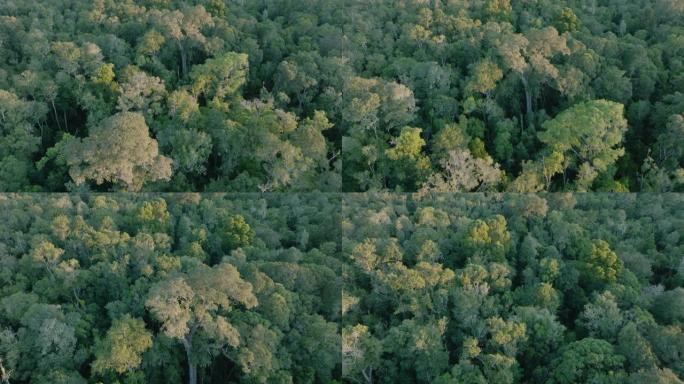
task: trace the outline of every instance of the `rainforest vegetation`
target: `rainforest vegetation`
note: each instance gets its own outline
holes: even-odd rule
[[[0,0],[0,384],[301,384],[684,384],[684,0]]]
[[[112,383],[129,384],[158,383],[332,383],[341,373],[340,311],[342,262],[339,258],[339,241],[328,235],[339,231],[339,197],[318,195],[240,196],[212,195],[25,195],[0,196],[0,304],[0,383],[64,384]]]
[[[684,377],[684,204],[683,195],[585,194],[517,195],[443,194],[419,198],[395,195],[351,195],[344,198],[342,229],[345,270],[342,301],[342,328],[343,376],[350,383],[527,384],[639,384],[644,383],[681,384]]]
[[[684,2],[677,0],[257,0],[5,0],[0,3],[0,190],[5,191],[313,191],[618,191],[681,191],[684,187]]]
[[[684,383],[684,196],[677,194],[432,194],[428,195],[360,194],[339,195],[325,194],[84,194],[9,194],[0,196],[0,356],[0,378],[11,384],[162,383],[322,383],[559,384]]]

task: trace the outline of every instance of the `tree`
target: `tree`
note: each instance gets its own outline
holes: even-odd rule
[[[104,120],[97,126],[91,129],[89,136],[83,139],[73,139],[65,146],[64,153],[69,170],[69,174],[77,185],[81,184],[88,180],[93,180],[99,185],[105,182],[120,183],[129,191],[139,191],[147,181],[169,180],[171,173],[171,159],[159,154],[156,140],[149,137],[148,128],[143,116],[139,113],[121,112]]]
[[[547,384],[576,384],[592,382],[598,382],[598,380],[615,380],[624,378],[621,371],[624,357],[615,353],[613,346],[606,341],[592,338],[586,338],[569,344],[563,349],[561,354],[553,362],[553,367]]]
[[[466,91],[481,93],[489,96],[490,92],[496,88],[497,84],[503,77],[503,72],[496,64],[489,60],[483,60],[473,65],[471,69],[471,77],[466,86]]]
[[[572,168],[578,172],[576,188],[581,191],[587,191],[600,172],[606,171],[618,158],[624,154],[624,147],[616,147],[621,144],[627,128],[623,105],[605,100],[593,100],[573,106],[543,124],[544,131],[538,134],[539,139],[553,150],[571,159]]]
[[[535,125],[535,120],[532,102],[535,88],[557,78],[559,74],[558,69],[552,64],[551,59],[558,54],[570,54],[566,38],[558,34],[557,30],[551,26],[543,29],[531,29],[524,34],[507,35],[503,34],[496,40],[498,52],[507,68],[519,76],[524,88],[528,127],[533,129]]]
[[[653,311],[657,318],[668,324],[673,324],[684,325],[684,311],[682,305],[684,302],[684,288],[680,287],[662,293],[656,300]]]
[[[415,184],[420,184],[423,177],[429,167],[429,159],[421,152],[426,143],[421,136],[422,129],[418,128],[406,126],[401,131],[399,137],[395,138],[393,143],[394,147],[387,149],[386,152],[387,157],[390,161],[389,169],[384,170],[390,180],[391,185],[397,185],[408,190],[415,190]]]
[[[577,321],[580,326],[588,331],[590,337],[598,338],[611,341],[615,341],[623,325],[624,320],[615,298],[608,290],[600,294],[596,295],[593,302],[587,304]]]
[[[442,161],[443,172],[431,175],[423,185],[422,190],[428,192],[461,192],[491,190],[500,182],[503,176],[498,164],[494,163],[491,157],[481,158],[473,158],[469,150],[450,150],[446,159]]]
[[[609,244],[602,240],[597,240],[592,243],[591,248],[588,252],[584,254],[582,259],[587,278],[589,282],[596,282],[600,284],[611,283],[615,282],[623,269],[623,264],[617,254],[611,250]]]
[[[0,191],[16,191],[27,190],[30,184],[29,176],[33,167],[31,163],[32,156],[39,148],[41,138],[37,133],[35,127],[47,113],[47,108],[40,103],[21,99],[15,94],[4,90],[0,90]]]
[[[225,223],[222,230],[221,237],[223,240],[223,245],[227,252],[242,247],[250,245],[255,236],[255,232],[245,220],[245,218],[241,215],[236,215],[228,218]]]
[[[618,336],[618,346],[617,351],[626,358],[627,366],[631,372],[651,369],[657,366],[658,359],[651,347],[650,343],[640,334],[637,324],[633,322],[630,322],[623,327]]]
[[[678,145],[684,138],[684,115],[680,114],[676,114],[669,117],[664,131],[658,137],[654,149],[654,156],[658,164],[669,169],[681,168],[682,164],[681,160],[684,155],[684,149]]]
[[[139,367],[142,361],[142,353],[152,347],[152,335],[145,327],[144,322],[140,319],[134,318],[127,314],[123,317],[115,320],[107,333],[105,338],[95,346],[95,354],[96,358],[92,365],[94,371],[101,374],[109,371],[113,371],[120,374],[131,371]]]
[[[360,324],[343,328],[342,333],[342,362],[343,376],[369,384],[374,383],[374,372],[380,364],[382,349],[381,343],[371,334],[367,326]]]
[[[557,30],[561,33],[570,32],[574,32],[578,30],[580,25],[580,22],[578,18],[571,8],[565,7],[555,16],[554,24]]]
[[[415,160],[420,156],[422,149],[426,143],[421,137],[421,129],[413,127],[404,127],[401,132],[400,136],[395,141],[395,146],[392,148],[387,150],[387,155],[390,159],[395,160],[406,158],[411,160]]]
[[[215,58],[209,59],[203,64],[194,66],[190,74],[190,78],[192,82],[191,88],[195,96],[199,95],[203,95],[206,100],[221,104],[220,103],[224,98],[234,96],[241,86],[245,83],[248,67],[247,55],[229,52]]]
[[[526,341],[526,324],[510,320],[505,320],[499,317],[493,317],[486,320],[487,327],[490,334],[490,343],[494,348],[499,349],[508,357],[514,357],[517,353],[518,345]]]
[[[211,15],[205,9],[202,5],[197,5],[193,7],[186,7],[181,10],[166,10],[157,14],[157,23],[162,30],[175,42],[181,57],[181,66],[183,77],[187,76],[189,72],[190,60],[190,56],[194,47],[206,45],[207,41],[207,37],[202,33],[203,29],[214,26],[214,21]]]
[[[240,333],[220,311],[228,311],[238,304],[248,309],[257,306],[257,299],[253,293],[251,284],[243,280],[235,267],[225,262],[212,268],[203,265],[188,273],[183,273],[160,282],[153,286],[145,304],[155,318],[161,322],[164,334],[181,342],[185,350],[188,366],[188,384],[197,384],[197,366],[199,362],[206,361],[206,356],[197,355],[197,352],[216,353],[226,346],[237,348],[240,344]]]
[[[554,314],[547,309],[542,309],[535,307],[519,307],[515,309],[516,317],[526,326],[527,332],[527,340],[521,347],[521,364],[536,375],[536,369],[544,370],[554,354],[563,343],[563,339],[565,328],[558,320]]]
[[[394,363],[398,365],[395,369],[399,370],[398,375],[410,375],[411,370],[415,372],[416,379],[420,382],[430,382],[438,377],[446,369],[448,362],[448,354],[441,339],[446,327],[446,318],[423,324],[419,323],[414,320],[405,320],[399,325],[390,329],[387,336],[383,341],[384,350],[396,356]]]
[[[163,81],[157,77],[148,75],[146,72],[134,67],[127,67],[124,71],[122,77],[123,82],[120,87],[120,93],[117,103],[117,107],[120,111],[127,112],[138,112],[148,116],[153,116],[161,113],[162,103],[166,96],[166,90]]]

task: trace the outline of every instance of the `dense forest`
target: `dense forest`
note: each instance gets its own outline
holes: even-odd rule
[[[14,384],[264,383],[371,384],[375,383],[532,384],[682,384],[684,378],[684,194],[537,194],[441,194],[419,195],[379,194],[104,194],[0,194],[0,292],[0,382]]]
[[[319,195],[128,195],[0,195],[0,301],[0,382],[4,384],[167,383],[331,383],[341,375],[340,304],[342,262],[339,258],[339,241],[328,235],[339,231],[340,197]]]
[[[317,191],[619,191],[683,191],[684,185],[684,3],[679,0],[201,0],[5,0],[0,3],[0,191]]]
[[[0,384],[342,384],[684,384],[684,0],[0,0]]]
[[[573,194],[527,195],[439,194],[418,198],[401,195],[373,194],[345,196],[342,222],[345,268],[342,304],[343,322],[343,374],[348,383],[526,384],[682,384],[684,380],[684,196],[673,194]]]

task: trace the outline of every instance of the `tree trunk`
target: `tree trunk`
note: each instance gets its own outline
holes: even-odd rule
[[[188,74],[188,65],[187,54],[185,50],[181,41],[177,39],[177,44],[180,52],[181,58],[182,70],[183,78],[186,78]]]
[[[367,384],[373,384],[373,369],[372,367],[368,367],[364,369],[363,368],[362,373]]]
[[[4,368],[3,363],[3,361],[0,357],[0,384],[7,384],[11,383],[9,381],[11,372],[9,372]]]
[[[189,384],[197,384],[197,369],[195,364],[193,364],[189,363]]]
[[[197,368],[196,364],[192,360],[192,334],[187,335],[182,341],[186,351],[186,356],[188,363],[188,384],[197,384]]]
[[[532,106],[532,96],[527,77],[526,73],[521,73],[521,80],[523,84],[525,94],[526,106],[526,111],[528,123],[528,128],[534,129],[534,114]]]
[[[56,124],[57,122],[58,127],[60,130],[62,129],[60,123],[56,108],[55,106],[54,99],[51,99],[51,103],[55,118]]]

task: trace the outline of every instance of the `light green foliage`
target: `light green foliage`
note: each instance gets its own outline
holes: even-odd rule
[[[206,98],[216,103],[229,96],[233,96],[244,83],[248,66],[247,55],[230,52],[221,56],[208,60],[203,64],[193,67],[190,77],[192,81],[192,90],[195,95],[201,94]]]
[[[389,160],[388,178],[396,180],[394,184],[403,185],[409,190],[414,190],[414,184],[418,181],[424,179],[429,167],[429,159],[421,152],[426,143],[421,136],[422,129],[418,128],[406,126],[401,131],[400,135],[394,139],[393,147],[386,150],[386,154]]]
[[[95,354],[96,358],[92,365],[94,372],[101,373],[111,370],[121,374],[135,369],[139,367],[142,361],[142,353],[149,349],[152,345],[152,335],[145,327],[144,321],[134,318],[129,315],[128,315],[114,321],[102,342],[96,346]]]
[[[191,343],[192,337],[196,331],[203,331],[214,337],[217,343],[223,343],[236,347],[240,343],[238,331],[222,316],[215,313],[219,309],[229,310],[234,304],[240,304],[250,309],[258,304],[252,292],[252,285],[240,278],[239,273],[232,265],[225,263],[212,268],[202,267],[190,273],[173,277],[156,285],[150,292],[146,305],[154,316],[162,323],[164,333],[170,337]]]
[[[494,348],[500,349],[506,355],[510,357],[516,355],[517,349],[517,344],[525,341],[526,331],[526,325],[523,323],[519,323],[512,321],[506,321],[498,317],[487,319],[486,323],[490,333],[490,342]]]
[[[571,8],[565,7],[556,15],[554,24],[556,28],[560,33],[569,32],[576,32],[580,25],[580,22],[578,18]]]
[[[569,156],[572,160],[571,168],[578,171],[577,189],[584,191],[589,190],[598,173],[606,171],[618,158],[624,154],[624,149],[621,145],[627,128],[627,122],[624,116],[624,105],[604,100],[595,100],[576,105],[558,115],[557,117],[544,123],[544,131],[538,134],[539,139],[553,150]]]
[[[466,89],[471,92],[476,92],[488,95],[492,91],[496,88],[497,84],[503,77],[503,72],[496,64],[489,60],[485,60],[473,65],[471,72],[471,78],[466,86]]]
[[[415,160],[420,156],[422,149],[426,143],[421,137],[421,129],[413,127],[403,127],[398,138],[396,138],[393,148],[387,150],[387,154],[390,159],[395,160],[404,159]]]
[[[446,160],[445,158],[441,164],[443,171],[430,176],[423,186],[422,192],[458,192],[485,191],[495,188],[502,178],[502,174],[498,164],[493,163],[492,157],[486,156],[482,158],[474,156],[469,149],[461,150],[449,150]]]
[[[432,144],[433,150],[437,153],[446,156],[451,150],[463,149],[466,147],[470,140],[467,130],[467,119],[464,118],[460,120],[459,124],[450,123],[445,125],[437,134]]]
[[[231,250],[250,245],[255,235],[255,233],[242,215],[236,215],[227,219],[224,227],[222,236],[226,250]]]
[[[161,112],[162,102],[166,95],[166,90],[162,80],[157,77],[151,76],[137,68],[133,67],[128,67],[124,69],[121,81],[120,92],[117,102],[117,109],[124,112],[138,112],[150,116],[156,115]]]
[[[141,205],[136,214],[136,218],[140,226],[145,232],[154,233],[168,231],[170,222],[170,215],[167,209],[166,201],[162,199],[158,199],[153,201],[146,201]]]
[[[337,223],[339,200],[335,195],[149,194],[36,194],[0,196],[0,210],[8,213],[7,220],[0,221],[0,233],[9,233],[21,248],[10,247],[1,239],[0,298],[0,375],[12,383],[106,383],[291,382],[330,382],[341,379],[340,292],[341,265],[335,243],[328,240]],[[242,248],[223,250],[221,242],[228,227]]]
[[[591,249],[589,253],[585,255],[583,259],[588,276],[589,279],[607,283],[615,282],[618,276],[621,272],[623,268],[623,264],[615,252],[612,251],[608,243],[602,240],[598,240],[591,245]]]
[[[0,90],[32,107],[23,127],[0,128],[0,188],[5,191],[84,191],[87,187],[73,179],[55,151],[67,134],[82,139],[103,121],[121,112],[142,113],[162,153],[171,160],[173,174],[144,184],[147,190],[158,192],[374,191],[417,192],[427,188],[438,191],[659,191],[676,192],[684,190],[684,158],[676,116],[682,115],[683,63],[680,0],[589,1],[431,0],[370,3],[338,0],[287,2],[271,0],[257,6],[248,1],[206,0],[187,1],[149,0],[119,4],[110,0],[39,3],[12,1],[0,15]],[[614,142],[590,105],[599,99],[623,105],[627,120],[605,118],[623,126],[620,142]],[[420,150],[420,162],[393,159],[404,126],[419,129],[426,144]],[[567,111],[574,113],[572,132],[558,135],[564,141],[575,132],[584,137],[581,143],[559,150],[544,125],[557,121]],[[467,160],[456,182],[445,168],[451,152],[467,150],[472,158],[485,161],[474,169],[493,176],[483,183]],[[297,128],[290,131],[267,129],[271,113],[251,106],[259,103],[276,113],[289,115]],[[95,187],[99,191],[118,191],[126,183],[108,180]]]

